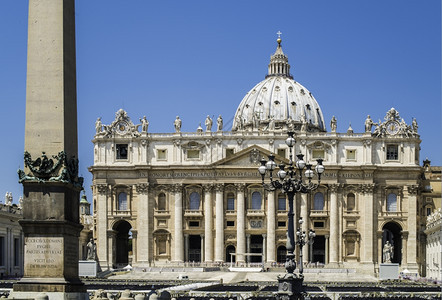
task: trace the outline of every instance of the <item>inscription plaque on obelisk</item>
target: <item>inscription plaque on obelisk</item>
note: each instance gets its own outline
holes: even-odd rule
[[[24,193],[22,225],[25,239],[24,256],[24,276],[14,287],[12,296],[16,298],[31,298],[40,293],[47,293],[49,299],[86,299],[85,289],[78,276],[78,237],[82,227],[79,222],[79,195],[82,188],[83,179],[78,177],[77,138],[76,77],[75,34],[75,0],[29,0],[26,110],[24,170],[18,170],[19,180],[23,185]]]

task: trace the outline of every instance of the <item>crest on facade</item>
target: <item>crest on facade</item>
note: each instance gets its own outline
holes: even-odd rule
[[[118,136],[137,137],[142,136],[138,129],[142,124],[135,125],[127,114],[127,112],[120,108],[115,114],[115,118],[113,122],[109,125],[105,125],[101,123],[101,118],[98,118],[96,122],[96,133],[95,137],[111,137]]]
[[[398,137],[396,136],[403,137],[418,137],[418,127],[417,122],[414,117],[411,125],[406,124],[403,118],[401,118],[398,112],[392,107],[386,114],[385,118],[383,123],[380,119],[378,123],[372,123],[375,125],[375,129],[372,135],[375,137]]]

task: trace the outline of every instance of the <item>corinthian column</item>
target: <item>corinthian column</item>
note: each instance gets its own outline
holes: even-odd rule
[[[183,209],[182,192],[182,188],[183,188],[182,184],[173,184],[172,190],[175,195],[174,218],[174,258],[173,260],[177,262],[183,262],[184,258],[183,227]]]
[[[329,186],[330,192],[330,245],[329,249],[330,253],[329,258],[329,263],[334,264],[338,264],[339,242],[339,238],[338,209],[337,192],[339,185],[337,184],[333,184]]]
[[[213,221],[212,223],[213,217],[213,212],[212,193],[213,185],[203,185],[204,193],[204,242],[205,240],[204,247],[204,261],[209,262],[213,261]]]
[[[275,192],[270,190],[267,194],[268,203],[267,220],[267,252],[266,259],[267,257],[267,262],[271,263],[276,261],[275,254],[276,253],[275,248],[276,239],[275,234],[276,226],[275,221],[276,217],[275,208]]]
[[[364,195],[363,211],[363,215],[364,221],[362,229],[362,237],[364,242],[363,249],[362,263],[370,264],[374,263],[374,246],[375,232],[373,231],[374,225],[373,219],[374,209],[374,200],[373,196],[374,184],[363,184],[362,187],[362,191]]]
[[[407,268],[413,270],[417,270],[417,260],[416,262],[417,254],[417,250],[418,244],[417,237],[418,227],[417,214],[412,213],[418,211],[417,206],[417,199],[418,185],[413,185],[411,186],[407,186],[405,191],[408,196],[408,217],[407,221],[408,229],[408,238],[406,244],[407,249],[405,252],[406,262],[404,258],[403,259],[407,265]]]
[[[136,185],[136,189],[138,197],[137,218],[137,231],[138,229],[137,245],[136,245],[139,250],[135,256],[135,260],[139,266],[148,266],[150,253],[149,254],[150,244],[150,238],[151,234],[149,230],[150,217],[149,214],[150,206],[149,208],[148,187],[149,187],[148,183],[140,183]]]
[[[235,184],[237,191],[237,245],[236,249],[237,255],[237,263],[245,262],[244,254],[246,251],[245,227],[245,199],[244,195],[245,185],[246,184],[241,183]]]
[[[215,186],[216,194],[216,198],[215,221],[216,227],[215,250],[215,261],[221,262],[225,260],[223,259],[224,249],[224,224],[223,201],[223,192],[224,188],[223,184],[218,184]]]

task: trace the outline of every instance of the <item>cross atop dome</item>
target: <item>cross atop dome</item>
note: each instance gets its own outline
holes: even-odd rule
[[[281,41],[281,36],[282,32],[278,31],[277,33],[278,37],[277,41],[278,43],[278,47],[280,47],[281,43],[282,39]]]

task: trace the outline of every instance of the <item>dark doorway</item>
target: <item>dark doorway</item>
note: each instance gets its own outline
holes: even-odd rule
[[[131,225],[126,221],[120,221],[114,226],[114,230],[117,231],[115,241],[116,252],[115,263],[118,267],[125,266],[129,264],[129,252],[132,252],[132,241],[130,233]]]
[[[285,246],[279,246],[277,249],[277,262],[280,263],[284,263],[286,262],[287,250]]]
[[[189,235],[189,241],[188,260],[190,262],[201,262],[201,236],[199,235]]]
[[[391,258],[391,262],[401,264],[401,260],[402,246],[401,232],[402,230],[401,226],[394,222],[389,222],[383,226],[382,243],[382,248],[388,240],[393,247],[393,257]],[[381,252],[381,256],[382,258],[382,254]]]
[[[230,254],[235,254],[235,247],[232,245],[228,245],[226,249],[226,257],[225,262],[231,262],[235,263],[236,261],[236,255],[232,255]]]
[[[320,263],[325,264],[325,236],[323,236],[319,235],[314,238],[314,242],[312,246],[312,254],[313,256],[311,260],[312,263]]]
[[[251,238],[250,249],[250,253],[263,254],[263,239],[262,235],[252,235]],[[257,255],[252,255],[254,256],[250,256],[250,260],[248,260],[252,263],[261,263],[262,261],[262,254],[261,256]]]

